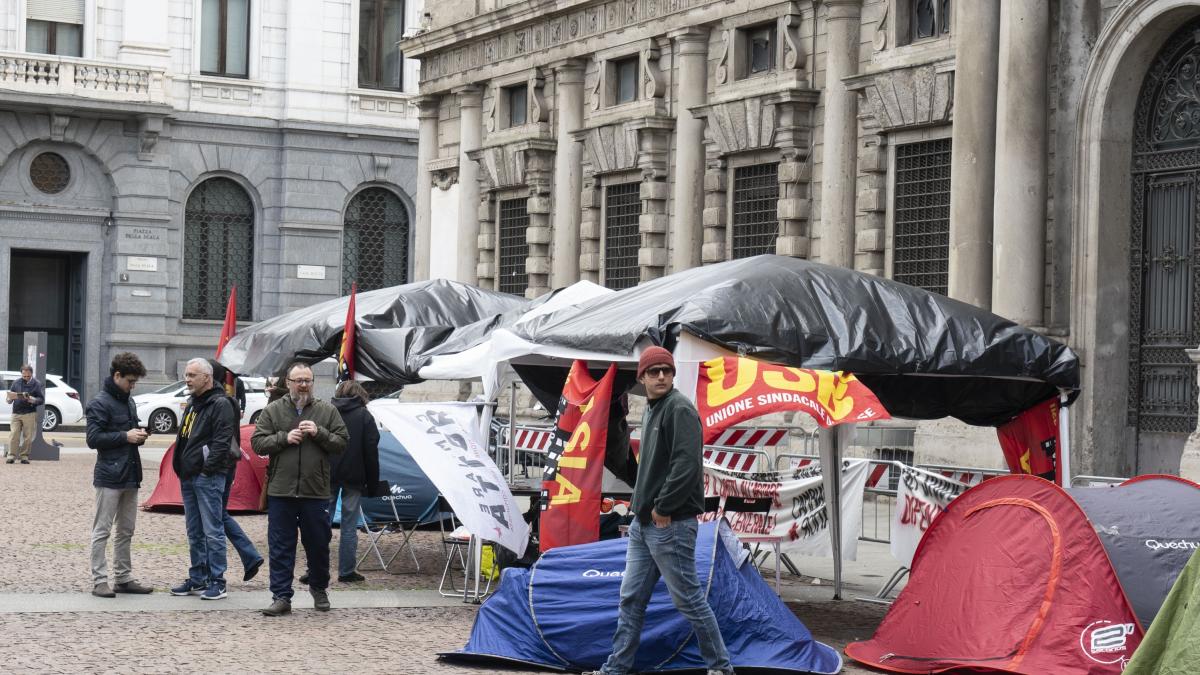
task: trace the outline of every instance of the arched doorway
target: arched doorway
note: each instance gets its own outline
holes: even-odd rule
[[[1200,346],[1200,94],[1200,20],[1193,20],[1172,35],[1155,57],[1143,81],[1134,114],[1131,183],[1129,382],[1126,419],[1137,432],[1136,472],[1168,471],[1177,466],[1182,447],[1197,424],[1197,391],[1196,368],[1184,350]]]

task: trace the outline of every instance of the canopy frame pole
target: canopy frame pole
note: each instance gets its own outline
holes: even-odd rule
[[[1059,446],[1057,459],[1060,464],[1060,475],[1061,487],[1068,488],[1072,487],[1071,466],[1071,454],[1070,431],[1068,400],[1068,392],[1060,390],[1059,403]]]
[[[820,458],[831,542],[831,549],[833,562],[834,590],[834,600],[842,600],[842,582],[841,517],[841,458],[843,454],[843,445],[852,425],[842,425],[827,429],[820,429]]]
[[[514,380],[511,384],[510,391],[509,420],[509,428],[507,450],[507,455],[508,481],[510,485],[515,484],[515,447],[516,415],[517,407],[516,403],[518,387],[518,383]]]

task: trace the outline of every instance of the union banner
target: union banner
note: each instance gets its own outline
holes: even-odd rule
[[[813,417],[821,427],[827,428],[840,423],[889,419],[890,415],[871,391],[851,374],[780,366],[747,358],[726,356],[700,363],[696,400],[704,432],[704,443],[709,444],[727,427],[767,414],[784,411],[802,411]]]
[[[599,518],[610,401],[616,370],[615,364],[611,365],[603,378],[597,382],[590,376],[585,362],[576,360],[573,364],[559,402],[554,441],[547,456],[542,481],[539,539],[541,552],[561,546],[595,542],[599,539]]]

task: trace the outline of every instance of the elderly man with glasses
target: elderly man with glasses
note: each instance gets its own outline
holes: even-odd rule
[[[329,583],[329,545],[331,538],[331,525],[329,517],[330,479],[329,456],[344,452],[348,441],[348,433],[340,414],[332,404],[316,399],[313,394],[313,373],[305,363],[294,363],[286,371],[288,394],[271,403],[260,413],[251,442],[255,453],[269,457],[268,476],[268,540],[272,604],[261,612],[269,617],[290,613],[298,531],[306,552],[309,575],[308,582],[316,611],[328,611],[330,607],[327,591]]]

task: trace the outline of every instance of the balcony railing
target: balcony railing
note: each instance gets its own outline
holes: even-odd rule
[[[72,96],[91,99],[137,103],[167,103],[164,70],[149,67],[27,53],[0,53],[0,89],[27,93]]]

